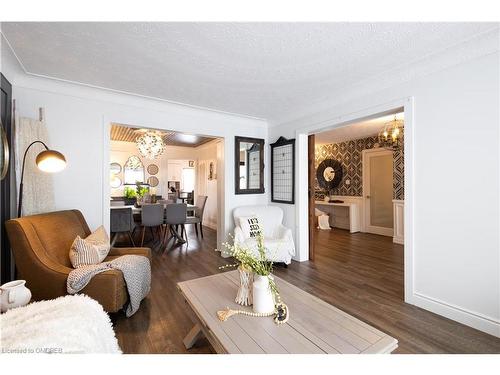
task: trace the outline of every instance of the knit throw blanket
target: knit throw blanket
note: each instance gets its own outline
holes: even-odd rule
[[[112,260],[93,265],[85,265],[71,271],[68,276],[67,283],[67,290],[69,294],[74,294],[79,292],[89,283],[93,276],[111,269],[115,269],[120,270],[123,274],[129,296],[129,301],[125,311],[127,317],[132,316],[139,308],[141,300],[146,297],[150,290],[151,278],[151,269],[149,260],[147,257],[136,255],[125,255]]]

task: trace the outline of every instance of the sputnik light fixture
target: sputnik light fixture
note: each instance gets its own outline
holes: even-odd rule
[[[145,158],[150,159],[155,159],[162,155],[165,149],[165,144],[163,140],[162,135],[158,132],[152,131],[148,131],[136,138],[136,145],[140,154]]]
[[[378,139],[380,147],[381,147],[395,151],[400,149],[403,145],[404,125],[404,121],[400,119],[397,119],[397,115],[395,115],[394,119],[384,124],[384,127],[380,131],[378,135]]]

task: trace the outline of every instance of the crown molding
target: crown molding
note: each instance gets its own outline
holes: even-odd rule
[[[369,78],[356,84],[332,90],[330,96],[315,103],[307,105],[294,111],[279,115],[272,119],[264,119],[243,114],[234,113],[137,94],[87,84],[34,74],[26,71],[4,34],[0,32],[1,36],[16,62],[17,73],[12,82],[14,86],[67,95],[82,98],[107,101],[143,107],[167,105],[174,106],[180,109],[191,109],[256,121],[261,127],[272,128],[291,123],[300,123],[335,106],[387,89],[394,87],[486,55],[498,52],[500,48],[500,27],[496,26],[486,32],[476,35],[443,50],[423,57],[416,61],[402,63],[399,67]]]
[[[163,106],[167,105],[180,109],[194,110],[243,119],[256,121],[254,125],[267,128],[267,120],[253,116],[225,111],[212,108],[205,107],[149,96],[99,86],[32,73],[26,70],[7,38],[0,30],[0,40],[5,43],[6,53],[12,56],[6,56],[14,74],[12,74],[11,81],[12,85],[19,88],[29,89],[70,96],[85,99],[106,101],[120,104],[131,105],[139,107],[154,106]]]

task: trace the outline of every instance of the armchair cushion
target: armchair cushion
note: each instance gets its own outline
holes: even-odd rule
[[[99,264],[105,259],[109,252],[110,248],[110,241],[105,229],[104,226],[100,226],[99,228],[84,239],[77,235],[70,249],[69,254],[70,260],[73,267],[76,268],[86,265]]]
[[[243,216],[239,217],[239,226],[241,229],[245,238],[247,239],[250,238],[255,238],[260,234],[262,233],[262,228],[260,224],[259,218],[256,216]]]

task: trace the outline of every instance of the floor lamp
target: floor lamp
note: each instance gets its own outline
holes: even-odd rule
[[[23,184],[25,165],[26,157],[29,150],[33,145],[38,143],[43,145],[46,148],[36,156],[36,164],[38,168],[42,171],[50,173],[54,173],[59,172],[66,167],[66,160],[63,154],[59,152],[54,150],[50,150],[44,142],[38,140],[33,142],[27,147],[23,157],[21,177],[19,192],[18,217],[21,217],[23,196]]]

